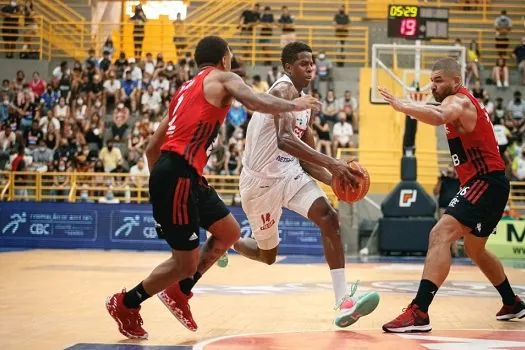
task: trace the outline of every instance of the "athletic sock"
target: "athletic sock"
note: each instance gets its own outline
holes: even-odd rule
[[[507,278],[507,276],[504,281],[500,284],[494,287],[498,290],[503,302],[503,304],[508,305],[514,305],[515,301],[515,295],[511,287]]]
[[[419,306],[420,310],[424,312],[428,312],[428,309],[438,289],[438,287],[432,282],[423,278],[420,283],[418,291],[413,303]]]
[[[340,305],[339,304],[345,296],[347,292],[346,287],[347,289],[346,277],[344,268],[340,268],[338,269],[334,269],[330,270],[332,281],[332,285],[334,293],[335,301],[336,305]]]
[[[202,275],[198,272],[197,271],[193,277],[194,278],[187,278],[179,282],[179,285],[182,292],[187,295],[190,295],[192,289],[197,282],[201,277]]]
[[[144,289],[142,282],[135,287],[126,293],[123,300],[124,305],[129,308],[135,308],[139,307],[141,303],[151,297],[148,295]]]

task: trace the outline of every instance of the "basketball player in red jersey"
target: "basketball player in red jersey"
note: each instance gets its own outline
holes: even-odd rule
[[[416,297],[399,317],[382,326],[384,331],[400,333],[411,332],[427,332],[431,330],[428,309],[436,293],[448,275],[451,264],[451,244],[459,238],[464,237],[465,251],[495,287],[501,296],[504,305],[495,317],[499,320],[506,320],[525,317],[525,304],[513,291],[506,276],[501,263],[493,254],[485,249],[486,240],[494,231],[501,217],[508,200],[510,187],[509,182],[504,173],[505,166],[500,154],[488,113],[485,109],[462,84],[460,65],[453,58],[442,58],[434,64],[431,75],[432,93],[437,102],[441,102],[440,106],[421,105],[401,102],[385,89],[378,89],[383,97],[395,110],[413,117],[422,122],[435,126],[444,125],[453,162],[461,183],[461,189],[451,201],[445,213],[430,233],[428,250],[422,278]]]
[[[289,101],[263,93],[257,95],[235,74],[230,72],[232,56],[227,43],[222,38],[210,36],[202,39],[197,45],[194,57],[200,69],[199,74],[180,88],[170,103],[168,117],[164,119],[150,141],[147,152],[148,164],[152,168],[149,185],[151,203],[159,237],[165,239],[172,250],[172,256],[154,269],[148,277],[128,292],[117,293],[107,299],[106,308],[117,323],[120,332],[130,338],[145,339],[149,336],[142,326],[142,319],[139,313],[141,303],[153,295],[162,292],[159,297],[172,313],[179,319],[180,308],[174,307],[184,302],[181,298],[189,298],[180,291],[191,287],[240,236],[240,227],[214,189],[208,186],[202,174],[214,141],[234,98],[251,109],[271,113],[279,113],[305,110],[319,107],[319,102],[312,97],[306,96]],[[212,234],[203,247],[199,258],[199,227],[203,227]],[[347,166],[342,162],[336,169],[342,178],[353,178]],[[188,320],[184,319],[188,328],[197,330]]]

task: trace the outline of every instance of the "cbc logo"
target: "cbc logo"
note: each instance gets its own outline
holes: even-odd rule
[[[30,234],[35,235],[50,235],[49,229],[50,225],[51,224],[43,224],[37,223],[39,224],[34,224],[30,225]]]

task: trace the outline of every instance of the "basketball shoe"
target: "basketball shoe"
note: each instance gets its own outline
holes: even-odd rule
[[[351,293],[343,298],[339,305],[335,308],[340,311],[336,317],[334,323],[339,327],[343,328],[351,325],[358,321],[360,317],[368,315],[375,310],[379,302],[379,294],[376,292],[369,292],[357,298],[353,296],[357,290],[358,282],[357,282],[351,286]]]
[[[148,334],[142,327],[143,321],[139,313],[141,307],[135,308],[129,308],[124,305],[123,301],[126,290],[124,289],[121,293],[117,293],[106,299],[106,308],[110,315],[117,323],[119,332],[130,339],[148,339]]]
[[[220,267],[226,267],[228,264],[228,252],[225,252],[217,261],[217,265]]]
[[[188,329],[192,331],[196,331],[198,327],[196,323],[193,318],[188,301],[194,295],[190,291],[190,295],[187,295],[182,292],[180,288],[179,283],[174,283],[173,285],[167,288],[163,291],[157,294],[158,297],[168,309],[176,318],[180,323]]]
[[[525,317],[525,303],[521,300],[519,296],[516,295],[515,299],[515,303],[512,305],[503,305],[499,312],[497,313],[496,318],[498,320],[503,320],[501,321],[510,320],[516,318],[520,319]]]
[[[421,332],[428,332],[432,330],[429,318],[428,313],[420,310],[418,304],[410,303],[407,308],[403,309],[403,313],[396,318],[392,321],[383,325],[382,328],[385,332],[398,333]]]

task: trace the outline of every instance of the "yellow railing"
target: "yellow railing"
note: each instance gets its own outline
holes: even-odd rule
[[[38,56],[31,58],[44,59],[49,57],[45,55],[49,49],[48,43],[44,40],[45,36],[44,29],[45,31],[44,20],[40,15],[33,18],[33,25],[28,25],[22,16],[18,18],[18,23],[15,27],[5,24],[5,22],[0,22],[0,52],[5,53],[12,53],[17,58],[29,54]],[[10,30],[12,29],[17,29],[16,33],[3,32],[5,30]]]
[[[140,175],[131,175],[127,173],[118,174],[110,173],[97,173],[23,172],[14,172],[0,171],[0,201],[61,201],[74,202],[82,200],[97,202],[111,192],[111,197],[127,203],[149,203],[148,176]],[[206,177],[208,182],[225,200],[239,193],[239,176],[210,175]],[[320,184],[332,203],[337,206],[337,200],[330,187]]]

